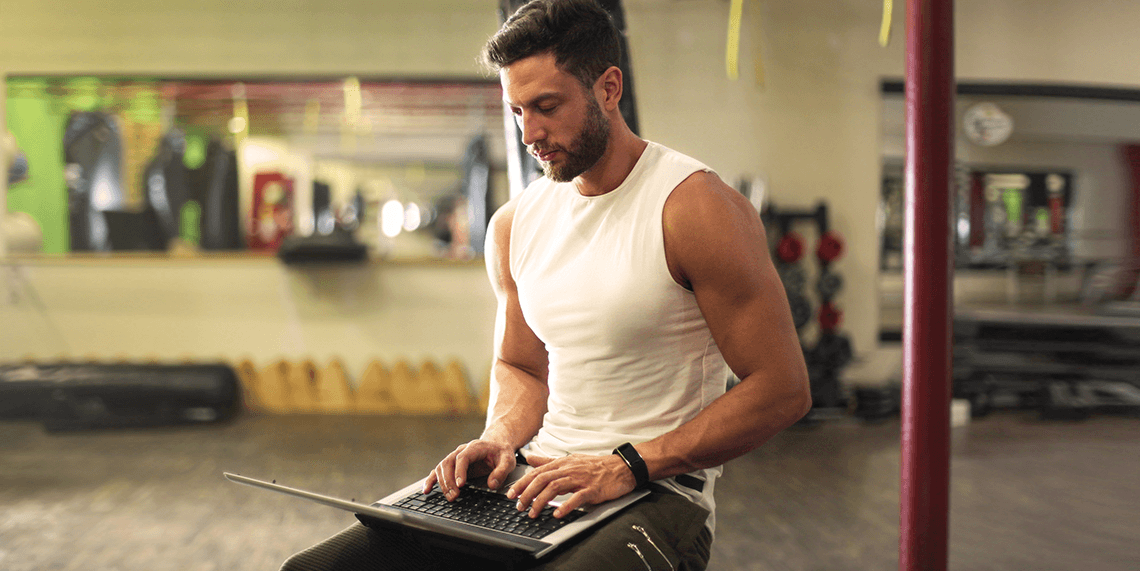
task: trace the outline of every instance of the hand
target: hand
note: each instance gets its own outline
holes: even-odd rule
[[[515,451],[508,446],[482,440],[474,440],[458,447],[440,462],[425,480],[423,493],[428,493],[436,482],[449,501],[458,497],[459,491],[469,480],[469,472],[479,476],[488,474],[487,486],[494,490],[504,483],[506,477],[516,466]]]
[[[602,456],[572,455],[557,459],[538,456],[528,456],[527,461],[534,469],[512,485],[507,494],[510,499],[518,498],[519,511],[529,508],[530,517],[536,518],[547,504],[556,497],[563,494],[572,493],[571,497],[554,511],[553,516],[559,519],[580,506],[597,504],[620,497],[634,490],[636,481],[629,468],[619,456],[611,454]]]

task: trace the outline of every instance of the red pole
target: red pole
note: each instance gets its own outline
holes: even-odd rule
[[[953,62],[953,0],[907,0],[906,108],[907,112],[906,205],[906,235],[904,255],[904,336],[901,453],[900,538],[899,567],[901,571],[943,571],[947,568],[949,483],[950,336],[952,328],[952,269],[950,215],[953,154],[954,83]]]

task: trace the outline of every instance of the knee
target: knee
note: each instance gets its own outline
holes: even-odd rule
[[[327,571],[336,568],[334,563],[316,554],[312,548],[296,553],[287,559],[280,567],[280,571]]]
[[[312,571],[314,568],[305,561],[304,553],[297,553],[286,560],[280,567],[280,571]]]

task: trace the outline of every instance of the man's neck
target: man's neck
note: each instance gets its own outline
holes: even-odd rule
[[[572,182],[582,196],[599,196],[614,190],[623,183],[638,161],[648,144],[645,140],[639,138],[622,123],[610,137],[607,151],[592,168],[575,178]]]

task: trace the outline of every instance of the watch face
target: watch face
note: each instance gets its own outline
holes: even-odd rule
[[[966,136],[971,142],[983,146],[995,146],[1005,142],[1011,134],[1013,129],[1013,119],[995,104],[991,103],[979,103],[968,108],[963,115],[963,129]]]

